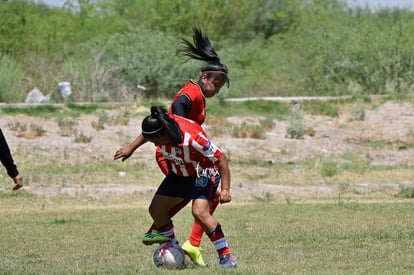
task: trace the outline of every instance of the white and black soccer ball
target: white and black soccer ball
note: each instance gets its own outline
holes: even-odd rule
[[[160,268],[171,269],[180,269],[184,268],[185,262],[185,253],[180,246],[171,242],[167,242],[158,246],[153,255],[153,259],[155,266]]]

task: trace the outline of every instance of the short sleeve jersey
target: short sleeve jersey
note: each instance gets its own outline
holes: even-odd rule
[[[191,80],[183,86],[181,90],[177,93],[173,99],[173,102],[182,95],[186,96],[191,102],[191,107],[185,117],[196,122],[201,126],[205,120],[206,116],[206,103],[205,98],[199,85]],[[172,115],[172,108],[170,108],[169,114]]]
[[[169,161],[171,165],[171,171],[180,176],[194,176],[197,172],[197,167],[206,168],[216,163],[223,153],[212,141],[208,139],[204,131],[200,125],[195,122],[176,115],[171,116],[177,121],[182,133],[182,143],[177,145],[161,145],[161,151],[167,161]]]

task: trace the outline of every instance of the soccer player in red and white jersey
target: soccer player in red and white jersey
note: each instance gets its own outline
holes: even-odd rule
[[[193,44],[183,38],[184,47],[177,50],[177,54],[183,56],[193,59],[204,61],[207,63],[201,68],[201,75],[198,81],[189,80],[174,97],[170,108],[169,113],[188,118],[196,122],[200,125],[204,123],[206,116],[206,98],[210,98],[216,95],[225,84],[229,85],[228,72],[227,66],[222,64],[208,37],[203,35],[200,30],[194,28]],[[203,229],[195,220],[189,239],[183,243],[182,247],[196,265],[201,266],[205,266],[200,247],[203,234]],[[114,159],[121,159],[123,161],[129,158],[137,148],[143,145],[146,141],[142,135],[139,135],[131,144],[116,151]],[[170,167],[158,147],[156,153],[157,162],[160,168],[165,175],[169,173]],[[170,209],[170,215],[172,216],[184,206],[187,202],[183,201]],[[219,203],[219,194],[218,190],[210,209],[212,215]],[[154,227],[154,225],[147,231],[151,232]]]
[[[146,140],[150,141],[160,148],[163,155],[170,166],[170,171],[156,191],[149,208],[150,215],[153,219],[155,227],[151,232],[144,235],[143,242],[147,244],[160,243],[170,241],[176,242],[173,223],[169,210],[183,201],[192,201],[192,214],[214,245],[219,255],[219,265],[223,268],[232,268],[237,266],[237,261],[231,252],[220,224],[210,213],[210,205],[220,182],[221,188],[219,199],[221,203],[227,203],[231,201],[230,189],[231,185],[231,180],[227,157],[212,141],[208,139],[204,131],[198,123],[176,115],[169,116],[164,108],[160,106],[152,106],[150,115],[145,118],[142,123],[142,134]]]

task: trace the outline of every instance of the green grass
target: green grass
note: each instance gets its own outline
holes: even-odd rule
[[[234,203],[219,207],[215,215],[222,225],[232,250],[239,262],[239,269],[225,272],[217,268],[217,255],[208,239],[203,239],[203,254],[209,268],[197,270],[188,266],[185,270],[173,272],[179,274],[369,274],[411,274],[414,270],[414,239],[412,214],[414,209],[412,201],[388,203],[361,204],[356,201],[336,200],[319,204],[276,204],[272,197],[261,200],[251,200],[242,204]],[[101,200],[87,200],[72,198],[43,199],[35,196],[2,196],[0,203],[1,218],[0,223],[0,270],[6,274],[169,274],[173,271],[161,271],[152,264],[152,254],[156,247],[143,245],[139,240],[151,222],[146,206],[150,201],[150,195],[137,194],[126,197]],[[189,208],[185,209],[174,218],[177,236],[182,243],[189,233],[192,221]]]
[[[289,105],[284,103],[260,100],[241,102],[229,102],[219,103],[219,98],[213,98],[208,100],[207,101],[207,108],[212,115],[228,117],[229,116],[263,116],[267,118],[286,119],[289,114]],[[95,104],[81,104],[69,103],[62,106],[43,105],[26,107],[4,107],[0,108],[0,114],[11,115],[23,114],[31,116],[50,118],[54,117],[58,119],[62,117],[78,117],[82,115],[94,114],[100,111],[109,110],[116,108],[116,104],[111,105],[110,103],[101,105]],[[148,115],[149,113],[149,107],[156,105],[161,105],[169,108],[171,101],[169,100],[159,100],[155,101],[142,101],[135,105],[127,104],[123,104],[130,107],[139,106],[143,106],[148,108]]]
[[[69,103],[65,105],[67,109],[74,113],[85,114],[91,114],[100,109],[110,109],[110,107],[100,106],[95,104],[91,104],[81,105],[74,103]]]
[[[414,274],[413,188],[402,184],[412,176],[413,165],[370,166],[369,158],[357,152],[348,152],[338,156],[325,154],[286,162],[265,159],[256,151],[244,157],[230,157],[233,182],[247,188],[248,182],[299,187],[310,185],[338,185],[342,188],[335,194],[314,194],[304,198],[299,195],[274,194],[266,191],[252,196],[235,195],[231,204],[220,206],[215,215],[221,223],[230,245],[239,262],[238,270],[222,271],[217,268],[217,255],[208,239],[203,240],[203,255],[210,268],[200,270],[189,268],[174,273],[183,274]],[[156,164],[136,157],[122,163],[113,161],[111,155],[80,158],[70,162],[72,156],[84,153],[82,147],[78,151],[71,147],[59,148],[57,160],[48,154],[57,148],[40,147],[23,143],[13,151],[24,174],[26,187],[53,184],[59,188],[69,185],[78,187],[75,197],[55,197],[37,196],[23,190],[15,192],[1,190],[10,190],[12,183],[3,170],[0,176],[0,247],[0,274],[169,274],[173,272],[159,270],[152,264],[152,256],[155,246],[147,247],[139,241],[151,222],[147,209],[153,191],[132,192],[122,197],[105,197],[101,199],[82,194],[82,186],[101,184],[141,184],[157,186],[161,179]],[[218,104],[207,108],[213,115],[246,117],[259,115],[266,118],[289,117],[289,105],[259,101],[255,102]],[[74,117],[84,114],[94,114],[108,107],[72,105],[55,109],[37,109],[14,108],[15,113],[42,116]],[[187,237],[193,224],[190,211],[187,207],[174,219],[177,236],[182,243]],[[377,183],[401,182],[399,193],[392,193],[387,188],[362,192],[354,184],[366,181]],[[316,105],[313,112],[321,113],[326,105]],[[126,175],[120,178],[118,171],[126,171]],[[289,155],[289,151],[281,150],[280,155]],[[363,145],[374,147],[372,142]],[[4,113],[5,108],[0,108],[0,113]],[[253,141],[249,146],[257,146]]]
[[[63,106],[47,105],[40,105],[25,107],[4,107],[0,108],[0,114],[13,115],[22,114],[30,116],[40,117],[47,118],[53,118],[62,116],[77,117],[84,114],[92,114],[99,110],[107,110],[113,108],[109,106],[90,104],[81,104],[69,103]]]
[[[257,116],[262,116],[266,119],[270,119],[287,120],[291,114],[291,107],[288,103],[260,100],[255,100],[240,102],[233,102],[223,101],[218,98],[212,98],[206,101],[208,114],[221,117],[238,116],[242,117]],[[53,117],[62,119],[62,117],[78,117],[86,114],[94,114],[100,111],[110,110],[122,105],[110,104],[83,104],[69,103],[62,106],[45,105],[26,107],[4,107],[0,108],[0,114],[12,115],[21,114],[48,118]],[[339,117],[340,109],[344,104],[356,101],[353,99],[343,99],[334,101],[304,101],[301,109],[305,112],[314,115],[324,115],[332,117]],[[161,99],[154,101],[142,101],[137,104],[130,104],[126,103],[121,106],[132,107],[143,106],[148,108],[148,114],[150,106],[161,105],[169,108],[171,100],[165,100]],[[410,102],[410,97],[404,99]],[[387,98],[383,98],[382,102],[386,101]]]
[[[338,117],[339,115],[339,108],[340,104],[338,102],[328,101],[306,101],[304,104],[303,109],[304,107],[305,112],[314,115],[324,115],[332,117]]]
[[[26,107],[6,107],[0,108],[1,113],[9,115],[23,114],[31,116],[45,117],[49,117],[52,115],[60,112],[61,108],[56,106],[48,105],[38,105],[40,106]]]
[[[42,163],[37,165],[29,163],[20,166],[25,172],[25,184],[34,185],[44,184],[46,182],[58,185],[73,184],[78,186],[85,185],[94,185],[102,183],[125,184],[136,184],[137,182],[144,181],[148,184],[158,184],[161,179],[159,174],[150,175],[145,171],[149,168],[144,162],[137,160],[131,160],[123,163],[121,162],[110,160],[102,160],[99,162],[93,162],[93,161],[85,163],[81,162],[77,163],[66,163],[62,165],[57,165],[51,160],[46,159]],[[126,176],[121,179],[118,174],[119,171],[128,171]],[[6,181],[5,183],[11,183]]]

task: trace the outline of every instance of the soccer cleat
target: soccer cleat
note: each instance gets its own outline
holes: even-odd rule
[[[223,254],[225,255],[221,255],[219,259],[220,259],[219,264],[221,268],[236,268],[237,266],[237,261],[235,257],[230,254]]]
[[[187,241],[183,243],[182,248],[184,251],[190,258],[194,264],[200,267],[205,267],[207,266],[203,260],[202,255],[201,253],[202,249],[201,247],[197,247],[192,245],[188,239]]]
[[[145,245],[151,245],[157,243],[159,244],[172,241],[171,238],[162,235],[156,230],[152,230],[152,231],[145,234],[142,241]]]

